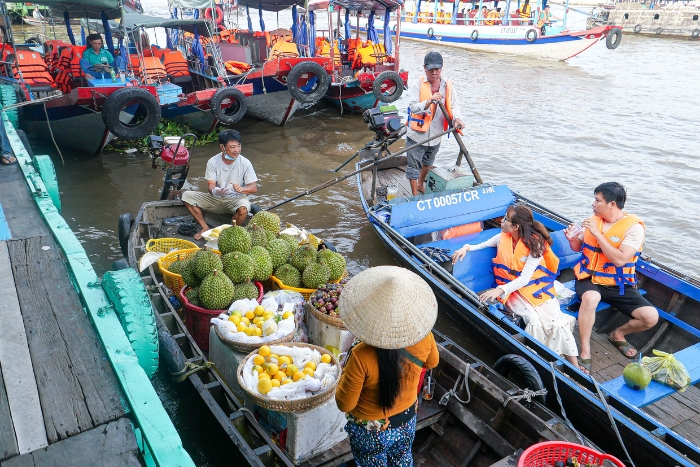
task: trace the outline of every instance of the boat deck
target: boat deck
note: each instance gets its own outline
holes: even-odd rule
[[[2,166],[0,175],[0,273],[4,279],[0,285],[0,467],[47,465],[91,466],[97,464],[115,466],[141,465],[133,426],[128,417],[129,411],[124,402],[125,398],[103,348],[75,290],[56,243],[50,235],[28,190],[18,165]]]

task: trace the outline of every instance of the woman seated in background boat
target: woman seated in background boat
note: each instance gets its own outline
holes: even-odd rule
[[[578,351],[572,332],[576,319],[563,313],[555,296],[554,284],[558,271],[559,260],[551,249],[552,240],[546,229],[541,223],[534,220],[531,210],[525,206],[517,205],[509,207],[501,222],[501,232],[490,239],[477,245],[465,245],[453,253],[453,263],[463,258],[467,252],[489,247],[497,247],[497,254],[493,262],[494,275],[498,286],[482,293],[479,298],[485,302],[496,300],[503,302],[507,310],[522,318],[526,325],[525,331],[557,353],[564,356],[574,366],[578,367],[577,357]]]

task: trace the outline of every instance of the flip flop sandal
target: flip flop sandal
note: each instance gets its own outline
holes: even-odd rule
[[[11,154],[7,153],[8,154],[4,154],[0,155],[1,162],[0,163],[1,165],[5,165],[7,166],[17,164],[17,158],[15,157]],[[10,162],[10,158],[14,158],[14,161]]]
[[[636,348],[631,344],[626,341],[613,341],[608,335],[608,341],[616,347],[620,353],[628,359],[633,359],[637,358],[638,352]],[[630,349],[634,349],[635,353],[631,356],[627,355]]]
[[[591,372],[592,362],[592,358],[584,359],[578,358],[578,363],[580,368],[584,368],[588,373],[589,375]]]

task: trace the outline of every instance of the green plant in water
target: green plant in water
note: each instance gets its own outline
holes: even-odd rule
[[[208,133],[201,133],[194,130],[187,124],[181,124],[171,121],[163,119],[152,133],[161,137],[168,136],[181,136],[187,133],[192,133],[196,134],[198,138],[196,144],[198,146],[206,145],[218,140],[219,129],[215,129]],[[146,137],[141,140],[137,141],[114,139],[110,144],[106,146],[105,150],[123,153],[128,149],[135,148],[142,152],[146,152],[148,148],[148,138]]]

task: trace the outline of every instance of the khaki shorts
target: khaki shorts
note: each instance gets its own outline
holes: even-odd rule
[[[186,191],[182,193],[182,201],[186,203],[197,207],[204,211],[219,214],[235,214],[240,207],[245,207],[250,213],[251,204],[247,197],[243,196],[232,198],[218,198],[209,193],[205,193],[196,191]]]

